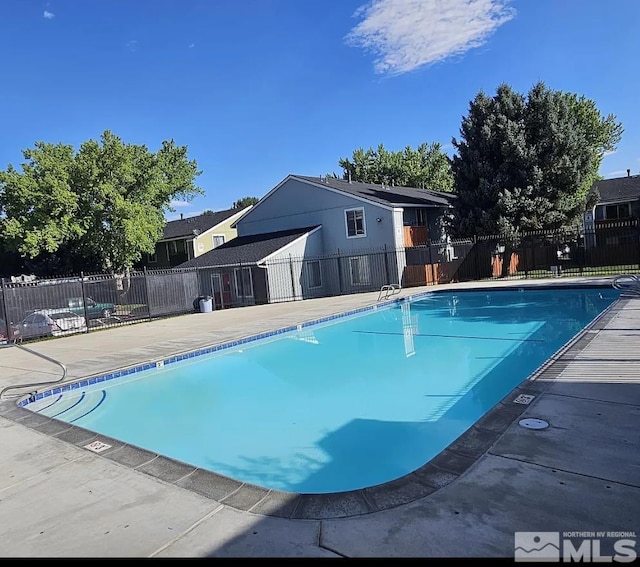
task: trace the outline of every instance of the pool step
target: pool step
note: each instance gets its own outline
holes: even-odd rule
[[[78,419],[90,413],[100,405],[106,397],[106,392],[103,390],[93,390],[93,391],[73,393],[69,392],[46,398],[29,405],[30,409],[48,417],[54,418],[68,423],[72,423]]]

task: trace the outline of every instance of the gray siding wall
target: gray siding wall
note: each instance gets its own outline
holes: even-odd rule
[[[321,287],[309,289],[309,279],[306,259],[320,257],[323,253],[323,240],[322,235],[323,229],[321,228],[309,234],[275,254],[266,262],[267,268],[267,280],[270,303],[308,298],[327,295],[324,278]]]
[[[342,252],[380,249],[384,247],[391,248],[394,244],[393,210],[389,209],[323,188],[290,179],[277,190],[249,212],[247,216],[239,221],[237,227],[239,236],[258,234],[307,226],[322,225],[322,253],[327,254]],[[345,219],[345,209],[361,207],[364,209],[366,237],[347,238]]]

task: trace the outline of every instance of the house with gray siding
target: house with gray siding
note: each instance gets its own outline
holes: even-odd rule
[[[212,278],[212,296],[221,298],[218,304],[224,304],[224,289],[227,299],[237,304],[285,301],[337,294],[379,290],[383,284],[402,284],[406,260],[404,248],[443,240],[436,220],[451,206],[455,195],[423,189],[353,182],[336,178],[288,175],[256,204],[231,224],[237,231],[236,239],[179,266],[205,268],[221,274]],[[251,297],[242,296],[248,286],[255,288]],[[225,252],[233,250],[232,257]]]
[[[636,242],[632,233],[621,234],[619,230],[610,228],[615,225],[640,219],[640,175],[632,175],[628,168],[626,176],[599,180],[594,183],[592,190],[597,191],[598,201],[593,207],[584,213],[583,227],[585,232],[585,245],[589,248],[597,245],[612,246]]]
[[[298,261],[306,255],[316,256],[321,251],[319,235],[320,227],[310,226],[261,234],[238,237],[198,257],[183,263],[178,268],[197,268],[200,289],[212,297],[215,309],[246,305],[269,303],[294,299],[301,294],[303,288],[313,287],[314,281],[308,281],[304,278],[315,276]]]

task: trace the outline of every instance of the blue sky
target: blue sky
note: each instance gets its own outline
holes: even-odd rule
[[[600,172],[605,178],[640,173],[639,55],[640,3],[636,0],[334,0],[184,0],[180,2],[164,0],[4,0],[0,25],[0,49],[4,80],[0,92],[0,167],[21,163],[21,151],[39,140],[79,145],[109,129],[126,142],[145,144],[155,151],[165,138],[187,147],[203,172],[197,181],[207,194],[177,206],[169,218],[229,208],[236,199],[246,196],[261,197],[289,173],[317,175],[340,171],[338,158],[349,157],[354,149],[384,144],[390,150],[437,141],[451,154],[451,137],[457,137],[462,116],[467,113],[469,101],[481,90],[491,95],[503,81],[522,93],[542,79],[550,88],[582,94],[595,100],[602,114],[614,113],[626,129],[616,152],[605,157]]]

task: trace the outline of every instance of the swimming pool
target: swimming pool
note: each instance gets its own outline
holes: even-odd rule
[[[59,387],[26,406],[34,411],[231,478],[272,489],[313,494],[342,492],[385,483],[417,469],[449,445],[620,295],[609,287],[572,289],[458,292],[434,292],[417,299],[288,332],[145,371],[62,391]]]

